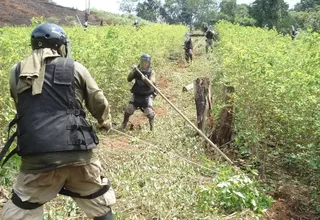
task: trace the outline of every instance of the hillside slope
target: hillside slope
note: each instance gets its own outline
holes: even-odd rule
[[[82,23],[84,19],[85,12],[72,8],[61,6],[56,4],[49,0],[0,0],[0,27],[5,26],[12,26],[31,25],[31,18],[35,17],[39,17],[43,16],[44,20],[48,22],[55,23],[60,25],[64,25],[73,26],[79,22],[76,16],[78,16]],[[103,24],[132,24],[134,19],[139,19],[140,24],[144,24],[148,23],[148,22],[135,16],[122,14],[122,15],[112,13],[92,8],[89,18],[89,25],[100,25],[101,21],[103,21]]]
[[[76,19],[77,14],[81,19],[84,15],[84,12],[80,11],[76,9],[65,7],[51,3],[47,0],[0,0],[0,26],[9,25],[31,25],[30,19],[33,17],[38,17],[42,16],[46,18],[55,18],[59,23],[66,24],[66,18],[70,16]]]

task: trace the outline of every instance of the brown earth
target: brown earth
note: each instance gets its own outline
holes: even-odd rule
[[[63,24],[67,23],[66,18],[71,17],[75,20],[77,14],[82,20],[84,17],[84,12],[80,11],[76,9],[65,7],[51,3],[47,0],[0,0],[0,26],[9,25],[30,25],[31,23],[30,19],[33,17],[39,17],[43,16],[45,19],[55,17],[59,24]]]
[[[320,220],[320,215],[315,212],[312,206],[313,201],[312,200],[312,196],[310,186],[303,185],[302,183],[298,183],[291,180],[287,180],[282,182],[280,181],[275,191],[271,193],[272,197],[276,200],[273,204],[271,208],[265,213],[264,219],[267,220]]]

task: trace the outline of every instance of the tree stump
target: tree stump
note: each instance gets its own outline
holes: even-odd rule
[[[227,106],[223,107],[220,113],[219,122],[219,126],[216,132],[216,144],[219,146],[225,145],[231,141],[233,132],[232,126],[233,120],[233,106]]]
[[[228,144],[232,140],[233,130],[232,126],[234,118],[234,109],[232,104],[233,102],[231,94],[234,93],[234,88],[227,83],[224,87],[224,93],[223,98],[226,105],[227,106],[223,107],[220,113],[219,119],[219,123],[215,130],[212,133],[211,138],[213,142],[220,146]]]
[[[206,134],[209,129],[210,121],[211,120],[207,120],[207,118],[211,119],[210,114],[212,107],[211,85],[209,78],[197,78],[194,82],[194,87],[193,85],[194,91],[196,108],[197,116],[197,126],[200,130]]]

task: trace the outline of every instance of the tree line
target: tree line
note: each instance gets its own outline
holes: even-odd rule
[[[155,0],[121,0],[120,5],[120,10],[127,13],[136,13],[136,15],[146,20],[154,22],[163,22],[171,24],[177,24],[192,25],[199,28],[204,23],[214,24],[220,20],[226,20],[234,23],[238,23],[245,26],[255,26],[259,27],[276,28],[279,32],[288,33],[293,25],[297,29],[310,29],[319,32],[320,26],[320,0],[303,0],[295,5],[293,9],[289,9],[289,5],[283,0],[256,0],[249,5],[245,4],[237,4],[236,0],[223,0],[218,2],[217,0]]]

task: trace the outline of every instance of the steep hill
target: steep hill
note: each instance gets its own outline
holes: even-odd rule
[[[31,23],[30,19],[34,17],[39,17],[43,16],[46,21],[63,25],[73,25],[78,24],[78,20],[76,16],[78,16],[82,23],[84,19],[85,12],[72,8],[62,6],[58,5],[53,1],[49,0],[0,0],[0,27],[6,25],[10,26],[21,25],[30,25]],[[132,24],[133,20],[137,18],[137,17],[129,15],[120,15],[107,12],[95,9],[92,9],[89,18],[89,24],[94,25],[99,25],[102,20],[104,24]],[[138,18],[143,24],[147,22]]]
[[[7,25],[30,25],[31,23],[30,19],[33,17],[38,17],[42,16],[47,19],[57,22],[61,24],[65,24],[71,20],[76,20],[76,15],[83,19],[85,13],[76,9],[65,7],[51,3],[53,1],[43,0],[0,0],[0,26]]]

